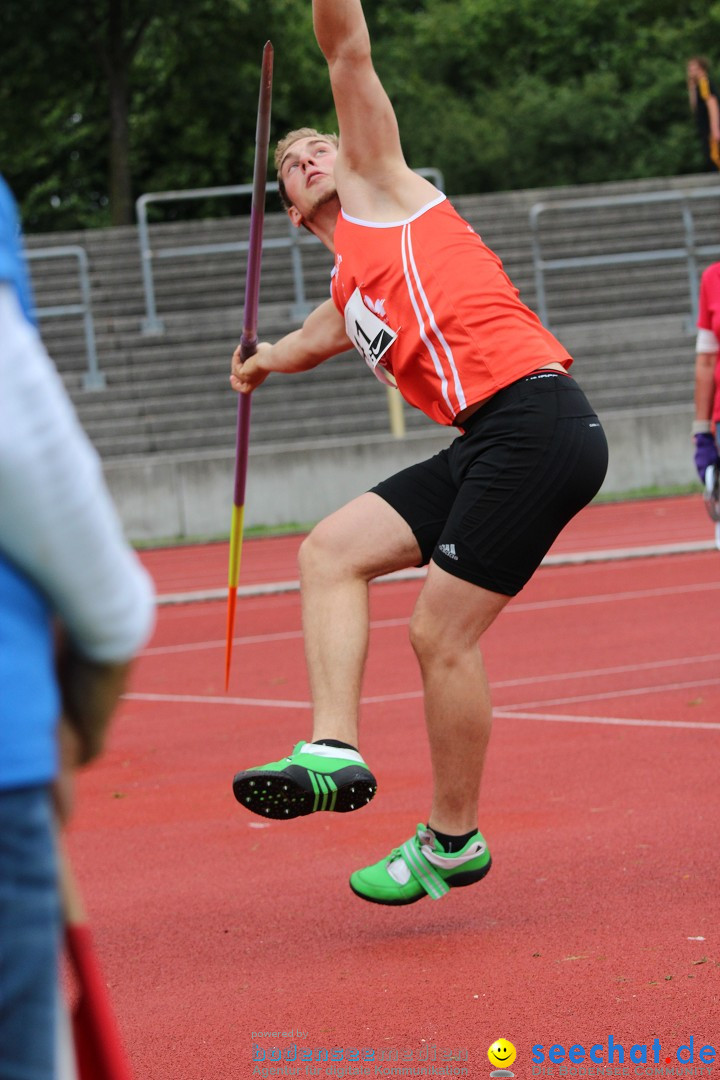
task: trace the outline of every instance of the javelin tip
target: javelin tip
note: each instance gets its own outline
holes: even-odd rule
[[[236,588],[231,586],[228,590],[228,600],[226,634],[225,673],[225,692],[227,692],[229,685],[232,651],[236,601],[237,592]]]

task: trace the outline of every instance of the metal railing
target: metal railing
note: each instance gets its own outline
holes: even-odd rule
[[[213,254],[248,251],[248,241],[163,247],[151,246],[147,210],[151,203],[163,203],[195,199],[252,195],[252,183],[211,188],[147,193],[136,199],[136,207],[145,307],[145,316],[142,322],[143,333],[156,334],[164,332],[164,324],[157,312],[153,266],[154,260],[182,258]],[[308,244],[319,244],[317,238],[294,227],[288,218],[288,237],[264,238],[263,250],[274,248],[289,249],[292,267],[293,289],[292,318],[300,322],[312,308],[306,299],[301,249]],[[415,170],[434,184],[444,191],[444,177],[438,169],[429,168]],[[276,181],[267,184],[267,192],[275,192],[279,189]]]
[[[49,317],[61,317],[75,315],[82,315],[83,319],[87,364],[87,369],[83,376],[82,386],[86,390],[99,390],[105,388],[106,382],[104,374],[99,368],[96,347],[91,301],[91,295],[88,258],[84,248],[74,245],[68,245],[49,248],[37,248],[25,250],[25,255],[28,260],[35,260],[72,257],[78,260],[79,279],[82,302],[77,304],[68,304],[36,308],[35,315],[38,319]]]
[[[537,312],[545,327],[549,325],[545,274],[552,271],[595,267],[633,265],[653,262],[686,260],[688,287],[692,325],[696,323],[699,282],[698,257],[720,255],[720,244],[697,244],[691,201],[711,197],[720,199],[720,188],[716,186],[689,190],[562,200],[537,203],[530,208],[530,220]],[[646,206],[664,203],[679,203],[684,231],[684,246],[562,258],[544,259],[542,255],[539,224],[541,216],[549,211],[565,211],[589,209],[607,209],[620,206]]]

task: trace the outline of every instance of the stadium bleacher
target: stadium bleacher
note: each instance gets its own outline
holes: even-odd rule
[[[137,228],[131,227],[27,237],[29,250],[76,243],[87,251],[98,362],[107,382],[104,390],[84,391],[85,347],[80,317],[44,317],[40,329],[89,434],[105,462],[117,469],[123,461],[192,454],[232,456],[235,436],[236,400],[228,386],[229,358],[241,332],[245,255],[237,252],[153,260],[156,306],[165,332],[149,334],[142,329],[146,314]],[[575,356],[577,375],[600,413],[654,408],[687,411],[693,392],[693,343],[686,263],[663,260],[619,267],[588,267],[547,274],[545,284],[550,326]],[[389,432],[386,393],[353,352],[310,372],[285,379],[271,378],[254,397],[251,447],[254,452],[313,441],[381,439]],[[689,177],[458,197],[452,201],[501,258],[526,303],[535,308],[537,299],[529,215],[532,205],[573,198],[700,188],[709,184],[707,176]],[[546,212],[540,232],[543,258],[674,247],[682,243],[677,206],[649,205],[645,210]],[[298,325],[289,250],[273,248],[265,252],[260,299],[260,337],[272,340]],[[247,239],[248,218],[151,224],[151,242],[154,248],[222,243]],[[79,302],[79,283],[74,266],[64,259],[34,259],[30,266],[39,308]],[[312,305],[327,297],[331,256],[318,242],[301,246],[306,300]],[[711,201],[698,212],[699,240],[717,240],[720,202]],[[415,410],[404,409],[410,439],[433,439],[433,425]],[[288,236],[285,214],[267,213],[265,238]]]

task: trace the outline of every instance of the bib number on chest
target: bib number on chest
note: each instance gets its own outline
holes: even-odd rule
[[[389,385],[395,385],[382,367],[378,368],[379,362],[397,338],[397,334],[364,304],[359,287],[355,289],[344,310],[346,333],[359,353],[379,380]]]

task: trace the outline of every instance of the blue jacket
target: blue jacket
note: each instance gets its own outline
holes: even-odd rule
[[[26,265],[22,250],[19,222],[14,199],[4,179],[0,175],[0,281],[11,283],[16,290],[20,304],[26,316],[31,323],[35,324],[32,296]]]
[[[58,689],[54,669],[51,612],[47,600],[31,581],[0,552],[0,790],[46,783],[57,774],[55,734],[60,707]],[[15,290],[24,313],[33,322],[31,291],[21,247],[16,207],[8,187],[0,176],[0,282],[9,283]],[[0,513],[4,512],[0,501]]]

